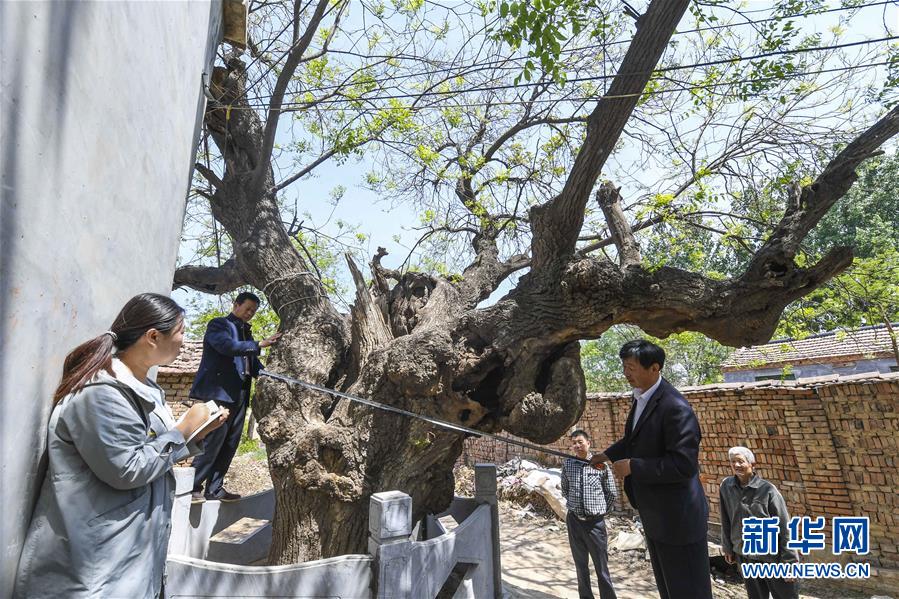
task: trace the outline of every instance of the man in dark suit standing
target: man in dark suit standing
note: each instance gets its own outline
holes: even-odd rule
[[[674,387],[659,375],[666,357],[663,348],[644,340],[636,340],[624,344],[619,353],[626,378],[634,389],[634,400],[625,426],[624,437],[591,459],[594,464],[611,460],[614,472],[624,479],[624,487],[631,504],[638,510],[642,521],[658,590],[662,599],[712,599],[707,540],[708,504],[699,480],[698,454],[701,435],[699,424],[690,405]]]
[[[253,340],[249,323],[258,309],[260,301],[258,296],[249,292],[243,292],[238,295],[228,316],[213,319],[207,325],[200,364],[189,397],[205,401],[212,400],[229,408],[230,412],[225,424],[206,437],[205,453],[194,458],[192,465],[195,469],[193,499],[198,501],[205,499],[228,501],[239,499],[240,495],[227,492],[223,487],[224,478],[239,445],[250,396],[252,378],[258,376],[262,365],[258,358],[261,349],[278,342],[281,332],[259,342]]]

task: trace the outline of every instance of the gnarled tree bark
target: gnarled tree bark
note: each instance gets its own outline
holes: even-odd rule
[[[382,249],[372,260],[373,285],[369,287],[350,259],[357,299],[348,316],[337,312],[285,231],[279,215],[270,155],[284,88],[278,85],[265,123],[246,103],[244,65],[234,58],[216,70],[205,123],[226,164],[211,200],[213,214],[231,236],[235,257],[218,271],[180,270],[175,284],[219,291],[238,281],[260,288],[278,314],[285,335],[272,353],[268,369],[486,431],[506,430],[539,443],[557,439],[579,418],[585,403],[585,382],[579,359],[579,340],[597,337],[615,323],[632,323],[655,335],[694,329],[731,346],[768,340],[785,305],[835,276],[851,262],[851,251],[839,247],[812,268],[800,268],[793,260],[799,242],[852,183],[856,166],[899,130],[896,109],[845,149],[799,197],[742,276],[727,280],[714,280],[676,268],[644,269],[628,225],[608,188],[604,205],[622,263],[575,252],[587,203],[601,170],[684,11],[688,0],[653,0],[615,79],[588,119],[587,136],[562,193],[530,212],[531,254],[500,260],[495,231],[490,225],[473,238],[475,258],[458,282],[419,273],[397,273],[381,267]],[[421,422],[262,379],[254,405],[277,496],[271,563],[289,563],[365,550],[369,494],[397,488],[411,495],[416,516],[446,508],[453,494],[452,466],[461,452],[462,438]],[[512,273],[530,265],[531,269],[505,297],[486,309],[476,306]],[[299,63],[307,36],[295,31],[294,57],[287,67]],[[320,0],[308,27],[318,27],[327,1]],[[278,78],[290,78],[293,71],[286,67]],[[459,187],[463,203],[471,189]]]

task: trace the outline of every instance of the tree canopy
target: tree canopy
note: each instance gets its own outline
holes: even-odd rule
[[[784,308],[845,272],[853,258],[842,238],[822,239],[814,251],[812,232],[857,179],[856,170],[899,131],[899,111],[893,108],[891,31],[864,40],[848,36],[854,18],[870,7],[787,0],[759,13],[731,3],[654,0],[637,8],[619,2],[551,0],[443,5],[435,2],[268,1],[251,2],[250,56],[223,52],[212,78],[187,232],[201,260],[179,266],[173,284],[217,295],[248,285],[264,293],[285,334],[269,365],[303,379],[489,431],[506,430],[540,443],[556,439],[581,415],[586,390],[580,340],[601,338],[614,325],[632,325],[660,338],[700,334],[730,346],[766,341],[774,334]],[[437,511],[452,497],[452,466],[461,450],[461,437],[271,381],[261,381],[255,406],[278,497],[272,560],[285,562],[355,551],[364,544],[369,493],[398,487],[411,495],[417,512]],[[416,211],[420,218],[419,240],[403,260],[379,250],[366,257],[359,249],[369,234],[349,224],[334,235],[309,224],[303,210],[305,181],[329,160],[366,172],[362,183],[387,202]],[[804,28],[811,16],[832,19],[826,32]],[[341,180],[326,201],[339,202],[348,189]],[[683,364],[707,359],[684,350]]]

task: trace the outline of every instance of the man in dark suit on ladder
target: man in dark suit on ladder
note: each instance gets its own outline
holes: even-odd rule
[[[262,365],[258,358],[260,350],[277,342],[282,333],[277,333],[264,340],[257,342],[253,339],[249,323],[259,308],[260,298],[251,292],[242,292],[236,297],[229,316],[216,318],[209,322],[204,337],[202,358],[190,394],[191,398],[215,402],[229,408],[230,412],[225,424],[206,437],[204,453],[194,458],[195,477],[192,496],[195,501],[206,499],[228,501],[239,499],[240,495],[228,492],[223,488],[224,479],[241,439],[244,421],[249,403],[252,378],[258,376]]]
[[[676,389],[659,375],[665,360],[664,349],[645,340],[635,340],[624,344],[619,353],[627,380],[634,389],[634,400],[625,426],[624,437],[607,448],[603,454],[595,454],[591,461],[596,464],[609,460],[616,474],[624,479],[624,488],[631,504],[638,510],[644,528],[657,588],[662,599],[712,599],[707,540],[708,504],[699,479],[698,453],[701,436],[699,424],[691,406]]]

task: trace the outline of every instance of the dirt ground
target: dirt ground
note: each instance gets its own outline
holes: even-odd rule
[[[500,510],[501,524],[501,555],[504,583],[509,599],[577,598],[577,582],[564,522],[539,515],[531,515],[517,505],[502,501]],[[618,599],[645,599],[658,597],[650,564],[642,550],[620,552],[609,550],[609,568]],[[735,575],[725,577],[715,572],[713,576],[713,594],[716,599],[746,599],[746,591]],[[806,599],[865,599],[871,595],[857,594],[842,589],[817,587],[811,588],[802,587],[800,598]],[[611,516],[606,520],[610,543],[620,529],[631,529],[627,519]],[[598,596],[594,580],[594,594]]]
[[[567,533],[564,522],[549,516],[541,508],[534,509],[507,501],[500,501],[501,532],[501,557],[505,592],[508,599],[565,599],[578,597],[575,571],[568,544]],[[651,568],[642,550],[619,552],[610,549],[609,561],[611,576],[619,599],[647,599],[658,597]],[[247,495],[270,488],[271,484],[263,449],[243,453],[235,458],[226,480],[226,489]],[[736,576],[713,574],[713,592],[715,599],[742,599],[747,596],[743,586]],[[802,588],[801,599],[866,599],[872,595],[854,593],[829,586],[807,584]],[[625,518],[611,516],[607,521],[610,542],[614,540],[619,530],[633,528]]]
[[[231,492],[235,492],[244,495],[250,495],[273,487],[269,473],[264,450],[257,450],[243,453],[235,457],[224,480],[224,488]]]

